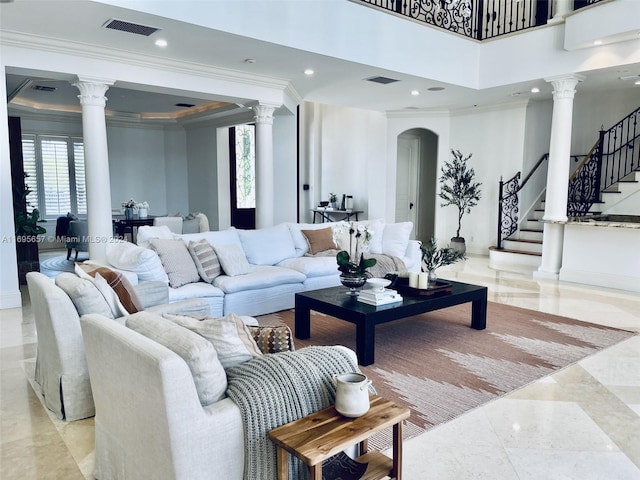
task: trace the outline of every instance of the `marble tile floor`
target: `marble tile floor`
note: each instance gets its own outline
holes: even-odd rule
[[[640,336],[636,336],[496,400],[404,443],[404,478],[410,480],[522,479],[640,480]],[[0,479],[90,479],[93,462],[93,419],[69,423],[59,421],[44,408],[28,379],[33,376],[36,337],[28,293],[24,288],[24,308],[0,311]],[[552,281],[533,281],[530,270],[505,272],[489,269],[487,257],[471,256],[468,260],[437,271],[441,278],[485,285],[489,288],[489,300],[640,332],[640,294]]]

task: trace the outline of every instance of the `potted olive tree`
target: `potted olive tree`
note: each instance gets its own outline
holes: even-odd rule
[[[481,183],[474,181],[475,176],[475,172],[473,168],[468,167],[467,162],[471,157],[472,153],[465,157],[459,150],[452,150],[452,160],[445,163],[442,168],[440,180],[441,184],[441,188],[439,195],[444,201],[441,205],[442,207],[453,205],[457,207],[458,211],[458,225],[455,237],[451,238],[451,248],[464,253],[466,252],[466,246],[465,239],[460,236],[461,222],[464,214],[469,213],[472,207],[476,206],[481,197],[481,193],[480,189]]]

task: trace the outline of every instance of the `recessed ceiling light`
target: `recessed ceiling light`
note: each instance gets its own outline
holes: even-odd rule
[[[308,68],[304,70],[304,74],[308,76],[310,76],[314,74],[315,73],[313,69]]]
[[[428,91],[436,92],[437,91],[441,91],[445,89],[444,87],[432,87],[428,88]]]
[[[539,93],[540,91],[541,90],[537,87],[533,87],[531,90],[531,93]]]
[[[154,42],[156,46],[161,47],[166,47],[168,44],[169,43],[165,40],[163,39],[159,39]]]
[[[593,43],[594,46],[602,45],[603,41],[602,43],[602,40],[595,40]]]
[[[411,91],[411,95],[415,96],[419,96],[420,95],[420,91],[415,89]]]
[[[639,80],[634,83],[636,85],[640,85],[640,80]]]

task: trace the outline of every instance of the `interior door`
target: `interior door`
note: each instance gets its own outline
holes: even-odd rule
[[[242,125],[229,128],[230,193],[231,213],[231,225],[239,229],[255,229],[255,125]]]
[[[398,137],[397,158],[396,197],[396,205],[395,222],[411,221],[414,225],[411,236],[415,239],[415,233],[418,229],[418,222],[419,216],[418,211],[417,190],[419,174],[420,138],[414,135],[403,134]]]

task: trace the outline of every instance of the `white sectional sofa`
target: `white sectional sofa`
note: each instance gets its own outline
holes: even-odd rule
[[[149,280],[162,281],[168,284],[170,302],[194,298],[203,298],[209,303],[212,316],[221,316],[232,312],[241,315],[257,316],[294,307],[295,293],[310,290],[340,285],[335,254],[310,256],[308,243],[302,231],[344,227],[344,222],[318,224],[284,223],[263,229],[243,230],[232,228],[221,231],[214,231],[177,235],[162,227],[141,227],[138,232],[138,246],[124,242],[110,244],[107,249],[107,259],[110,266],[124,272],[133,284]],[[182,252],[163,257],[156,252],[157,244],[154,239],[167,240],[181,239],[185,246],[203,239],[216,249],[220,262],[224,268],[224,258],[218,251],[227,248],[237,254],[239,248],[250,266],[239,274],[230,274],[226,269],[209,283],[192,274],[187,275],[188,281],[170,282],[167,272],[168,264],[174,261],[180,264],[172,267],[179,269],[186,266],[193,272],[188,260]],[[413,225],[409,222],[387,224],[380,220],[356,222],[367,225],[372,234],[369,249],[371,254],[383,254],[400,258],[408,271],[419,271],[421,262],[420,243],[409,239]]]

